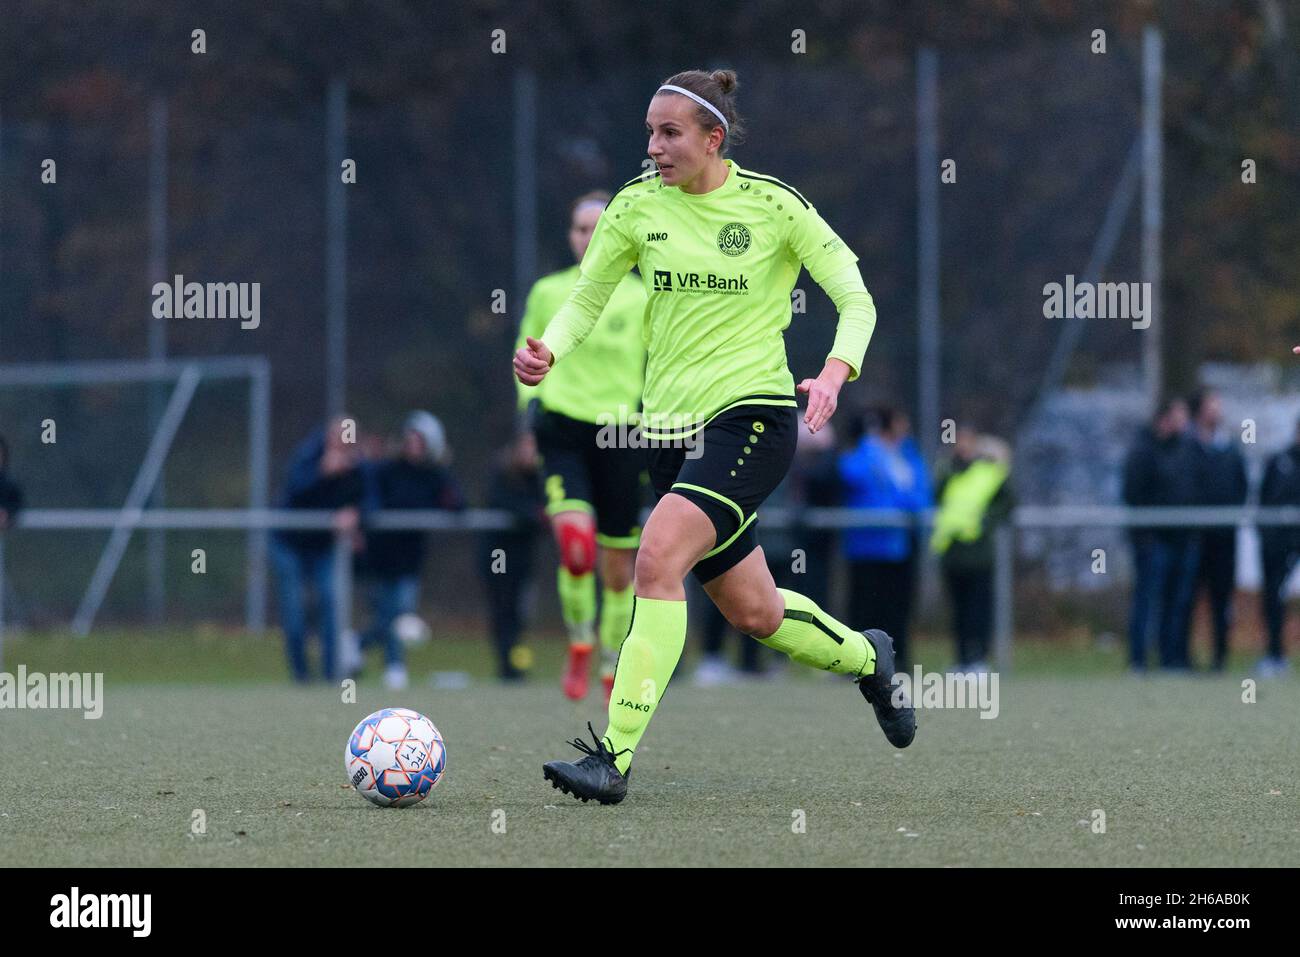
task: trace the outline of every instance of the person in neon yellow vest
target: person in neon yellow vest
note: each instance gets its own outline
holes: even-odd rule
[[[646,465],[643,450],[607,440],[612,424],[633,421],[640,409],[647,351],[643,329],[647,296],[640,276],[624,270],[585,348],[537,389],[518,384],[519,409],[535,406],[527,418],[537,440],[549,517],[559,557],[557,589],[569,639],[569,654],[562,684],[566,697],[581,701],[587,695],[589,663],[598,629],[601,648],[601,680],[607,702],[612,689],[619,649],[629,629],[633,612],[632,580],[636,550],[640,540],[641,477]],[[539,279],[529,291],[518,337],[517,349],[542,332],[572,291],[596,226],[611,196],[594,190],[578,197],[571,203],[568,239],[576,264]],[[597,573],[604,587],[597,616]]]
[[[940,471],[936,486],[936,515],[931,541],[932,551],[939,556],[952,601],[958,672],[987,670],[988,650],[992,627],[993,555],[992,530],[1008,518],[1015,501],[1009,484],[1010,456],[1006,443],[991,436],[980,436],[968,428],[958,429],[953,457]]]

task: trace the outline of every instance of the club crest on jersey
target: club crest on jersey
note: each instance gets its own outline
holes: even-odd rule
[[[720,230],[717,239],[718,248],[726,255],[733,257],[743,254],[750,247],[751,235],[749,230],[745,225],[738,223],[729,223]]]

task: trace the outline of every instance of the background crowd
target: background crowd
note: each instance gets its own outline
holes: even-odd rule
[[[1237,529],[1232,527],[1202,528],[1183,526],[1132,529],[1135,575],[1129,627],[1129,663],[1136,671],[1148,668],[1152,646],[1160,669],[1185,670],[1190,668],[1189,640],[1192,609],[1202,589],[1208,597],[1213,625],[1212,670],[1223,670],[1229,645],[1237,564]],[[1187,398],[1172,396],[1161,401],[1149,425],[1138,433],[1124,461],[1123,501],[1130,506],[1240,506],[1249,500],[1251,491],[1239,437],[1225,430],[1221,398],[1214,390],[1199,390]],[[1261,598],[1267,632],[1267,652],[1258,669],[1262,676],[1274,676],[1288,669],[1282,644],[1286,583],[1300,554],[1300,528],[1264,525],[1259,528],[1260,555],[1263,571]],[[1300,506],[1300,422],[1293,444],[1268,458],[1255,498],[1260,506]]]
[[[911,632],[921,561],[931,552],[941,568],[958,673],[988,669],[993,619],[994,531],[1009,521],[1014,504],[1009,444],[994,436],[956,426],[938,463],[926,463],[904,410],[885,405],[840,417],[841,432],[829,426],[816,435],[801,434],[791,473],[764,506],[789,511],[791,525],[763,530],[761,540],[777,585],[800,588],[856,625],[882,628],[894,636],[900,671],[912,665]],[[278,507],[334,511],[334,530],[279,530],[272,534],[271,551],[290,675],[298,682],[311,681],[307,635],[319,637],[319,674],[329,680],[360,673],[369,647],[379,649],[388,686],[405,687],[404,644],[430,632],[420,612],[420,583],[427,557],[429,532],[371,529],[367,517],[377,510],[461,510],[468,504],[452,471],[453,457],[440,419],[421,409],[408,414],[399,433],[389,437],[356,431],[354,420],[341,416],[303,438],[286,465]],[[1134,439],[1123,463],[1122,500],[1129,506],[1300,506],[1300,421],[1291,445],[1269,456],[1257,487],[1251,488],[1239,438],[1225,428],[1220,395],[1204,388],[1187,397],[1167,397]],[[1192,611],[1202,593],[1208,602],[1212,632],[1211,670],[1223,670],[1232,636],[1238,548],[1236,528],[1181,524],[1131,529],[1134,569],[1127,656],[1132,669],[1189,670]],[[503,681],[523,680],[533,659],[524,639],[531,625],[527,598],[548,542],[535,436],[522,428],[496,453],[482,506],[510,514],[512,527],[479,532],[476,554],[496,671]],[[1257,671],[1265,678],[1288,671],[1283,641],[1287,583],[1300,557],[1300,526],[1264,525],[1258,528],[1266,650]],[[695,681],[712,685],[765,675],[770,665],[761,646],[738,635],[735,657],[726,654],[731,628],[693,580],[688,587],[700,646]],[[836,530],[802,523],[801,510],[827,507],[892,510],[905,516],[901,523]],[[346,537],[364,625],[355,632],[335,621],[337,570],[336,532]],[[7,446],[0,437],[0,531],[10,526],[23,504],[22,488],[10,475]],[[831,594],[832,568],[843,562],[846,587],[838,603]]]
[[[911,666],[908,640],[920,559],[927,548],[939,556],[951,604],[958,671],[987,669],[992,625],[993,530],[1008,519],[1013,504],[1007,443],[969,428],[956,428],[950,454],[931,472],[911,434],[909,418],[898,408],[883,406],[847,419],[841,442],[833,428],[801,435],[794,465],[765,507],[790,510],[792,525],[763,531],[762,541],[774,578],[828,602],[836,548],[848,567],[847,619],[892,633],[901,667]],[[402,618],[418,611],[420,574],[425,558],[425,533],[368,530],[366,515],[376,509],[461,509],[465,503],[450,469],[451,457],[440,422],[426,411],[410,414],[401,435],[388,441],[366,435],[347,442],[348,419],[335,420],[306,438],[294,453],[279,503],[284,508],[330,509],[336,512],[336,529],[351,537],[355,573],[369,599],[370,621],[356,640],[333,620],[334,534],[328,531],[277,532],[273,547],[287,651],[294,679],[309,680],[306,650],[308,594],[314,592],[322,674],[329,679],[359,671],[367,645],[384,647],[386,683],[401,688],[407,679],[402,660]],[[526,596],[536,573],[537,541],[546,526],[535,437],[524,429],[497,453],[484,506],[513,515],[513,528],[481,532],[477,553],[498,675],[503,680],[522,680],[532,659],[523,640],[529,624]],[[740,640],[735,665],[724,652],[731,628],[695,584],[691,584],[702,656],[694,677],[702,684],[715,684],[763,674],[769,666],[756,642]],[[803,525],[800,510],[821,507],[888,509],[904,513],[904,525],[837,531]],[[926,532],[920,517],[935,508],[933,532]]]

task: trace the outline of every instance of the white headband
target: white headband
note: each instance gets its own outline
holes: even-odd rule
[[[729,134],[729,123],[723,114],[713,105],[703,98],[691,91],[678,86],[666,84],[660,87],[656,92],[669,91],[679,93],[688,97],[707,109],[715,115],[724,127],[724,132]]]

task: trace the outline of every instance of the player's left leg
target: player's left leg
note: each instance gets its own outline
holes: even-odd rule
[[[632,584],[636,553],[632,548],[601,547],[598,556],[598,565],[602,586],[599,632],[602,650],[601,679],[607,706],[613,686],[619,650],[630,628],[634,598]]]
[[[889,742],[900,749],[911,743],[915,733],[915,713],[905,698],[896,702],[893,688],[894,658],[891,636],[880,630],[857,632],[832,617],[805,595],[776,587],[761,547],[754,547],[745,558],[725,572],[704,584],[705,590],[735,628],[801,663],[822,670],[854,676],[864,697],[872,705],[878,721]]]

